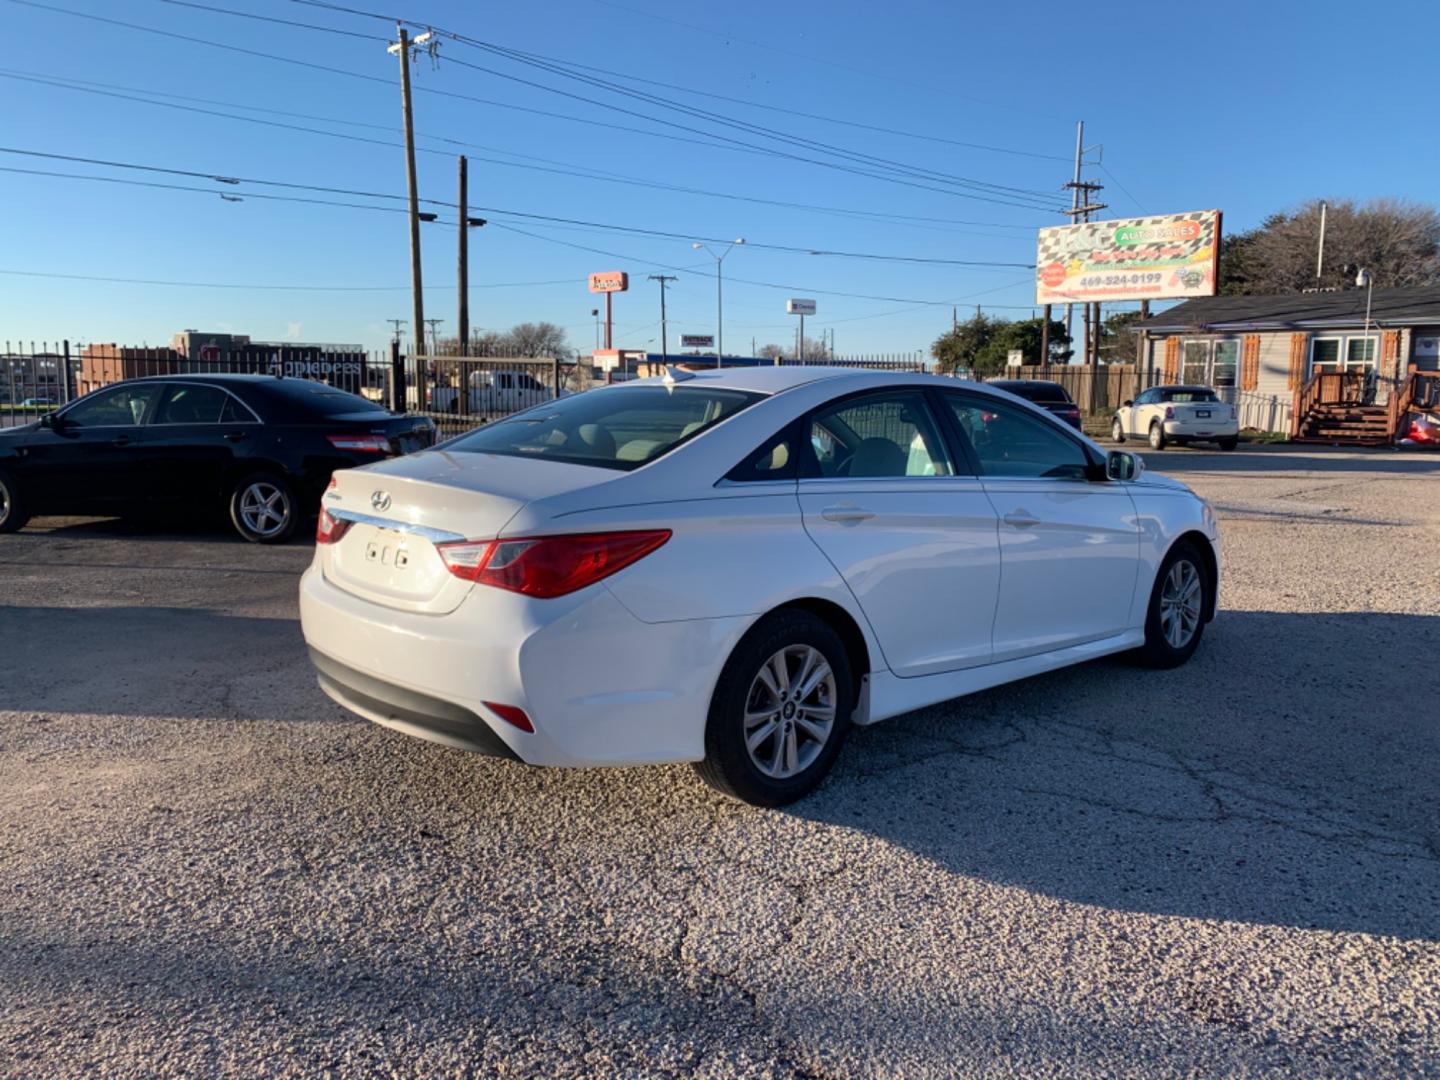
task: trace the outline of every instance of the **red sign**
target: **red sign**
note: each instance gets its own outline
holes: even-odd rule
[[[595,273],[589,274],[589,291],[593,293],[611,293],[628,291],[628,273],[621,271]]]
[[[1063,284],[1066,278],[1066,272],[1063,265],[1056,263],[1051,263],[1042,269],[1042,282],[1053,289]]]

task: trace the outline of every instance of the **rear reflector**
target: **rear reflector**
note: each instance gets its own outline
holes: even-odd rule
[[[520,730],[529,733],[533,733],[535,728],[525,712],[518,707],[490,702],[484,702],[485,706],[506,722]]]
[[[467,580],[539,598],[555,598],[591,585],[630,565],[662,546],[671,536],[670,529],[589,534],[574,534],[475,542],[463,541],[435,545],[451,574]]]
[[[379,434],[345,433],[346,434],[331,434],[327,436],[328,441],[337,449],[362,452],[386,453],[390,452],[390,444],[387,437]]]
[[[340,540],[349,529],[351,522],[337,518],[330,514],[328,510],[322,506],[317,520],[316,541],[320,545],[332,544]]]

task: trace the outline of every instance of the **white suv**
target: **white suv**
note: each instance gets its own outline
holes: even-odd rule
[[[1170,444],[1182,445],[1192,442],[1213,442],[1225,451],[1235,450],[1238,440],[1238,419],[1236,407],[1221,401],[1212,388],[1201,386],[1169,385],[1154,387],[1141,393],[1135,400],[1126,402],[1116,413],[1112,428],[1112,438],[1122,444],[1127,437],[1146,438],[1151,448],[1158,451]]]

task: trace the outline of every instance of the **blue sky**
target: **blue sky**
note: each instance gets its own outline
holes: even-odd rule
[[[453,0],[339,0],[343,3],[608,73],[594,78],[884,162],[907,169],[903,184],[780,156],[842,159],[625,97],[452,40],[414,67],[421,195],[453,201],[457,153],[470,155],[470,202],[497,225],[471,231],[471,325],[492,329],[544,318],[563,325],[578,348],[594,344],[588,271],[627,269],[632,291],[616,298],[617,345],[658,348],[658,292],[647,273],[678,273],[669,295],[670,335],[714,332],[714,264],[686,238],[744,236],[752,243],[725,260],[726,350],[794,340],[787,296],[816,298],[809,334],[833,330],[840,354],[921,350],[949,325],[950,306],[1028,316],[1034,289],[1026,269],[809,255],[817,249],[957,261],[1030,263],[1036,227],[1065,220],[1032,204],[1061,207],[1078,118],[1085,120],[1093,177],[1115,216],[1220,207],[1230,231],[1310,197],[1432,199],[1440,162],[1434,94],[1420,53],[1396,44],[1436,40],[1440,8],[1424,3],[1097,3],[1078,21],[1072,5],[818,2],[697,4],[660,0],[578,0],[484,5]],[[364,34],[351,38],[150,0],[0,0],[11,44],[0,77],[0,146],[218,174],[400,195],[405,189],[396,60],[385,52],[386,22],[286,0],[195,0],[201,3]],[[202,187],[203,194],[0,171],[6,222],[0,268],[0,339],[161,342],[184,326],[277,339],[383,344],[389,317],[410,317],[407,226],[401,213],[263,200],[256,195],[302,193],[0,153],[0,166]],[[427,313],[455,326],[455,227],[423,226]],[[293,64],[65,14],[62,8],[300,61]],[[653,237],[520,219],[519,212],[681,234]],[[220,284],[223,288],[69,280],[40,274]],[[617,112],[596,101],[701,129],[700,135]],[[317,193],[312,197],[378,205],[384,200]],[[665,133],[701,143],[617,130],[602,123]],[[311,131],[249,123],[213,113],[242,115]],[[712,145],[719,134],[768,151]],[[156,106],[157,99],[211,113]]]

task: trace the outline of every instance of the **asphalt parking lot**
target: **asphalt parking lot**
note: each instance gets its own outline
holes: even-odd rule
[[[1156,674],[1113,659],[1031,680],[855,732],[835,774],[816,796],[781,812],[721,800],[685,768],[547,772],[462,754],[376,728],[341,711],[315,688],[296,622],[296,579],[310,558],[309,544],[254,548],[226,533],[44,518],[0,543],[0,1070],[10,1076],[245,1074],[867,1076],[1142,1074],[1440,1075],[1440,457],[1386,452],[1264,448],[1146,455],[1216,504],[1225,537],[1223,609],[1190,666]]]

